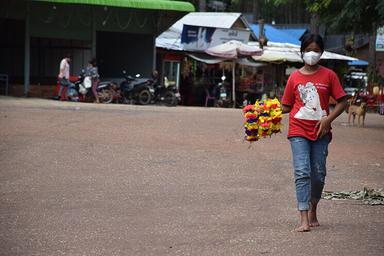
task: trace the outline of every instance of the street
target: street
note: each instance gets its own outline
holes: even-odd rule
[[[287,116],[283,118],[284,132],[251,144],[243,141],[243,117],[240,109],[115,105],[62,102],[50,100],[0,97],[0,255],[255,255],[384,255],[384,205],[371,206],[356,200],[322,200],[319,205],[319,219],[321,226],[308,233],[291,232],[298,224],[299,218],[296,206],[290,147],[287,138]],[[329,147],[326,191],[346,191],[361,190],[365,187],[379,189],[384,187],[384,116],[372,113],[367,113],[365,129],[349,126],[347,113],[343,113],[333,124],[333,140]]]

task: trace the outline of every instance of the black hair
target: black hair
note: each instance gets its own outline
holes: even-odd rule
[[[304,51],[308,46],[309,45],[314,42],[320,47],[322,53],[323,51],[324,53],[324,45],[323,40],[321,36],[317,34],[308,33],[304,35],[301,41],[301,46],[300,50],[302,54]]]
[[[97,63],[97,62],[96,58],[92,58],[89,62],[92,66],[96,67]]]

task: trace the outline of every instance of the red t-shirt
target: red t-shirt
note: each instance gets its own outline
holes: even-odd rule
[[[329,114],[329,100],[330,96],[337,100],[345,96],[345,93],[336,74],[331,70],[322,66],[313,74],[309,75],[303,74],[298,70],[291,74],[288,80],[282,100],[282,104],[292,107],[289,116],[289,123],[288,138],[290,137],[299,136],[307,138],[313,141],[317,139],[317,130],[316,125],[321,118]]]

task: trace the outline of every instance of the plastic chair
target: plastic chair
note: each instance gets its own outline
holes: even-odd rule
[[[215,96],[211,96],[208,89],[205,89],[206,96],[205,103],[205,107],[209,106],[208,105],[209,100],[213,100],[214,101],[213,104],[214,102],[213,106],[216,106],[217,102],[217,98]]]

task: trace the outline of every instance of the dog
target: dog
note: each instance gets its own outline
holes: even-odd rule
[[[350,125],[350,121],[352,114],[353,116],[352,126],[353,124],[354,126],[356,114],[358,117],[358,127],[360,127],[360,118],[362,118],[362,125],[364,128],[364,124],[366,112],[366,108],[367,106],[365,102],[362,102],[360,106],[356,105],[350,105],[348,109],[348,114],[349,112],[348,118],[348,122]]]

